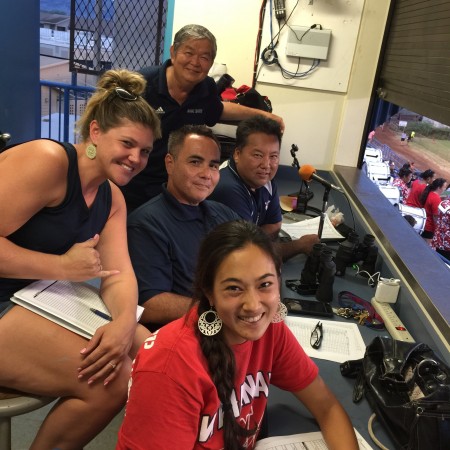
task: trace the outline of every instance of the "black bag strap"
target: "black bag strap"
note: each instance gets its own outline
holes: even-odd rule
[[[430,348],[424,343],[411,343],[395,340],[385,337],[378,337],[366,348],[366,354],[375,360],[378,360],[379,368],[380,372],[379,377],[380,382],[391,389],[395,389],[399,391],[408,391],[414,383],[414,374],[408,374],[406,370],[408,363],[415,354],[426,352],[432,352]]]

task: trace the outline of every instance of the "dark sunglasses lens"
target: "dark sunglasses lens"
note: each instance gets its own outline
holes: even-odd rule
[[[116,95],[124,100],[130,101],[134,101],[138,98],[137,97],[136,95],[131,93],[124,89],[119,87],[115,88],[115,90]]]

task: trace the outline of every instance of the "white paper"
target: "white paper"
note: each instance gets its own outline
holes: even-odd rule
[[[282,222],[281,229],[291,236],[292,239],[296,239],[308,234],[317,234],[318,232],[320,220],[320,217],[321,216],[292,223],[286,223]],[[345,239],[335,228],[332,224],[327,214],[325,217],[323,229],[322,234],[322,239],[337,240],[341,240]]]
[[[321,432],[310,432],[312,433],[307,433],[285,436],[279,436],[263,439],[257,442],[254,450],[327,450],[328,448]],[[354,429],[358,442],[360,450],[374,450],[365,440],[356,429]]]
[[[92,337],[97,329],[101,326],[107,324],[108,320],[97,315],[90,310],[90,307],[109,315],[109,311],[100,296],[97,288],[87,283],[77,282],[46,280],[40,280],[29,285],[15,293],[11,300],[16,303],[76,333],[88,338]],[[142,307],[138,305],[137,312],[137,319],[138,321],[143,311]]]
[[[363,339],[357,324],[338,321],[326,320],[321,320],[303,317],[291,316],[287,316],[284,320],[305,351],[308,356],[342,363],[348,360],[359,359],[363,357],[365,352],[366,346]],[[322,323],[323,336],[322,343],[319,349],[312,348],[310,342],[311,334],[319,321]]]

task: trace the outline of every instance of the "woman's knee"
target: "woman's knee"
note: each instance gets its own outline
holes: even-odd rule
[[[115,369],[117,372],[115,378],[106,385],[104,384],[104,380],[99,380],[91,385],[85,385],[81,396],[95,408],[105,409],[120,410],[126,403],[128,391],[128,384],[131,372],[131,360],[128,358],[123,361],[120,367]]]

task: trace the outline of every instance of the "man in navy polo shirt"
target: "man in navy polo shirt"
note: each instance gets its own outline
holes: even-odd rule
[[[209,77],[208,73],[213,64],[217,50],[216,40],[213,34],[203,26],[192,24],[183,27],[175,35],[170,51],[170,59],[161,66],[147,67],[141,70],[147,81],[147,87],[143,96],[156,111],[161,119],[162,138],[155,143],[146,168],[122,189],[129,212],[161,192],[163,183],[167,180],[164,159],[167,149],[167,143],[170,132],[186,124],[205,124],[212,127],[220,120],[240,120],[258,114],[273,118],[284,128],[283,119],[268,112],[247,107],[234,103],[222,101],[213,78]]]
[[[218,184],[210,198],[226,205],[233,209],[241,218],[252,222],[260,226],[276,240],[281,227],[282,218],[277,186],[273,179],[278,169],[282,134],[279,124],[274,120],[261,116],[254,116],[243,121],[238,125],[236,135],[236,147],[232,156],[225,166],[220,171],[220,180]],[[284,260],[300,253],[310,253],[314,244],[319,242],[317,234],[310,234],[289,242],[281,242],[277,244]]]
[[[163,187],[163,192],[140,207],[128,216],[128,237],[130,257],[138,280],[139,292],[139,302],[145,309],[141,321],[153,329],[182,316],[189,309],[192,299],[192,283],[199,245],[204,236],[217,225],[226,221],[239,219],[238,215],[225,205],[206,199],[214,189],[219,179],[220,147],[217,139],[209,128],[203,125],[187,125],[171,133],[168,144],[169,151],[165,158],[168,175],[167,187]]]

